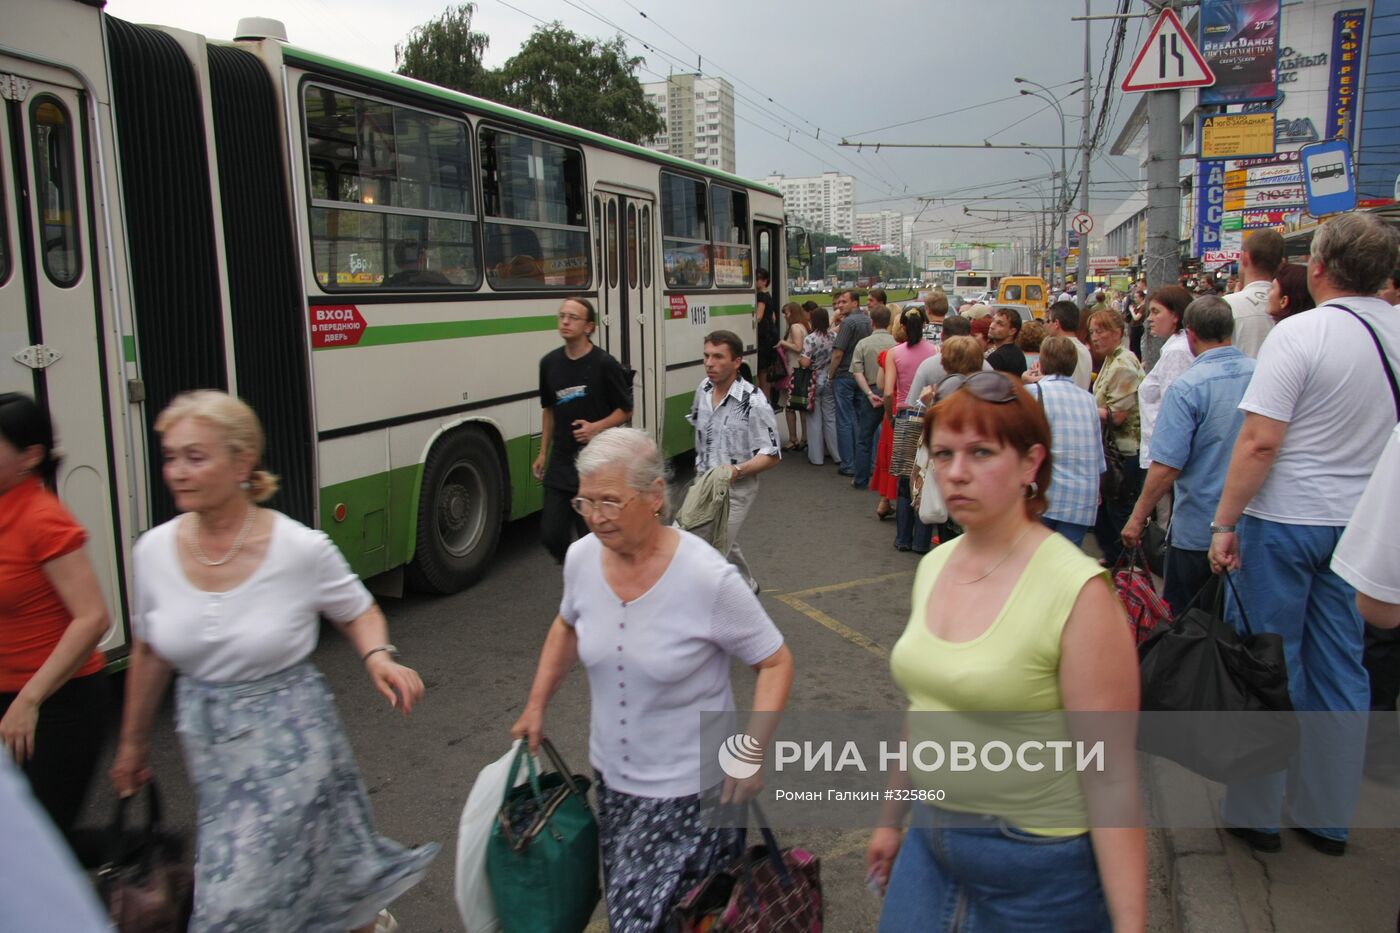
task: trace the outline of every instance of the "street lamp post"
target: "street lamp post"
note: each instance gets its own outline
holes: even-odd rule
[[[1033,96],[1049,103],[1055,110],[1059,118],[1061,127],[1060,172],[1063,187],[1061,200],[1058,206],[1058,218],[1063,230],[1063,246],[1066,256],[1063,262],[1062,279],[1062,286],[1067,279],[1068,265],[1068,223],[1066,215],[1070,206],[1068,202],[1068,178],[1066,160],[1067,121],[1060,103],[1063,98],[1055,98],[1049,88],[1025,77],[1018,76],[1013,79],[1015,83],[1030,85],[1038,90],[1021,89],[1020,94],[1024,96]],[[1086,85],[1082,85],[1064,96],[1066,98],[1083,91]]]
[[[1051,254],[1050,269],[1050,283],[1052,286],[1055,275],[1055,242],[1058,226],[1057,219],[1062,219],[1063,209],[1061,199],[1067,196],[1065,192],[1060,192],[1057,196],[1056,183],[1057,178],[1062,185],[1064,181],[1064,174],[1055,172],[1054,165],[1049,156],[1037,150],[1026,150],[1027,154],[1037,156],[1046,162],[1050,169],[1051,175],[1050,229],[1048,239],[1048,248]]]

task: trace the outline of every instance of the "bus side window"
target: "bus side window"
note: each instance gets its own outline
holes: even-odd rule
[[[715,239],[713,254],[715,285],[723,287],[749,287],[752,283],[752,270],[747,193],[716,184],[711,186],[711,197],[714,235]]]
[[[372,288],[463,290],[480,285],[476,216],[472,184],[468,127],[465,121],[348,93],[309,83],[304,90],[305,134],[310,182],[313,273],[326,291]]]
[[[651,207],[644,205],[641,211],[641,241],[642,263],[642,283],[644,288],[650,288],[652,284],[652,263],[650,239],[651,235]]]
[[[1010,302],[1017,302],[1021,301],[1021,285],[1011,284],[1006,286],[1004,300]]]
[[[9,228],[7,223],[0,222],[0,286],[8,280],[11,266],[10,257],[10,249],[8,237]],[[0,183],[0,218],[9,216],[5,213],[4,187]],[[0,161],[0,177],[3,177],[3,173],[6,169],[3,161]]]
[[[704,182],[694,178],[661,172],[661,204],[663,271],[666,285],[671,288],[708,287],[711,282],[708,199]]]
[[[73,286],[78,280],[81,270],[77,224],[73,137],[68,113],[60,101],[51,96],[41,95],[34,100],[30,108],[35,189],[44,270],[51,281],[61,287]]]
[[[483,127],[479,130],[481,156],[487,280],[494,289],[551,288],[578,290],[592,280],[582,151],[497,128]]]

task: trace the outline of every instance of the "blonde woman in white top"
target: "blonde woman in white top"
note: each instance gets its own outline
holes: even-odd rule
[[[384,617],[329,537],[259,505],[277,490],[277,478],[258,468],[264,440],[256,416],[240,399],[206,389],[177,397],[158,419],[166,482],[182,515],[147,532],[136,545],[134,635],[121,737],[111,776],[120,795],[129,796],[149,780],[148,749],[153,717],[168,682],[177,673],[177,727],[197,794],[199,810],[193,931],[232,929],[327,931],[374,930],[383,908],[419,881],[439,848],[435,843],[411,850],[375,833],[364,786],[323,677],[310,662],[323,614],[336,624],[361,656],[371,682],[392,706],[407,715],[425,691],[418,673],[397,663]]]

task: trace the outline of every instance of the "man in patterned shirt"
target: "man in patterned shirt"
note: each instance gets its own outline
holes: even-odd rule
[[[737,375],[744,344],[737,334],[726,330],[718,330],[706,335],[704,345],[704,363],[707,377],[698,387],[687,419],[696,431],[696,476],[724,465],[731,468],[728,525],[729,539],[728,558],[756,593],[759,589],[736,540],[758,491],[758,474],[778,465],[780,454],[776,417],[768,401],[757,388]]]

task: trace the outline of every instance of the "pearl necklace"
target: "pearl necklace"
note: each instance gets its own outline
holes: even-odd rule
[[[198,512],[191,513],[192,523],[191,532],[189,536],[189,544],[190,550],[195,559],[201,564],[208,567],[218,567],[226,564],[239,553],[254,522],[258,508],[250,503],[245,521],[232,546],[223,558],[216,560],[211,560],[205,556],[199,543],[200,517]]]
[[[1031,524],[1020,534],[1007,551],[993,566],[980,576],[969,580],[958,580],[953,582],[958,585],[968,585],[979,582],[988,577],[1004,563],[1009,558],[1021,541],[1035,525]]]

